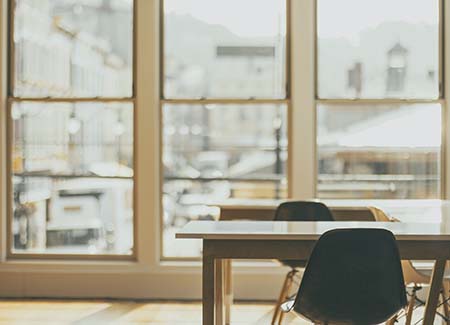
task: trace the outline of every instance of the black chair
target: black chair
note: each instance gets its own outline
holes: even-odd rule
[[[342,325],[377,324],[386,322],[407,304],[405,287],[398,248],[394,236],[390,231],[382,229],[339,229],[329,231],[322,235],[314,248],[307,265],[295,300],[283,304],[283,311],[293,310],[316,324],[337,324]]]
[[[333,217],[327,206],[323,203],[311,201],[289,201],[281,204],[277,207],[274,218],[275,221],[334,221]],[[298,270],[306,266],[307,261],[291,260],[279,260],[282,264],[290,267],[291,269],[286,276],[276,305],[272,320],[272,324],[276,324],[278,319],[278,324],[281,324],[284,315],[281,311],[281,305],[289,296],[289,291],[294,281],[295,275],[300,271]]]

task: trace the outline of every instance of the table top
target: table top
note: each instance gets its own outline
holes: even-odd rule
[[[422,240],[438,240],[449,241],[450,246],[450,225],[446,223],[427,223],[381,222],[297,222],[271,221],[192,221],[187,224],[176,234],[176,238],[192,238],[214,240],[316,240],[325,232],[332,229],[353,228],[382,228],[392,231],[397,240],[421,241]]]
[[[324,203],[333,210],[337,210],[341,209],[346,211],[354,209],[359,210],[365,207],[376,207],[381,209],[389,216],[397,219],[403,222],[446,223],[450,223],[450,201],[440,200],[426,200],[422,199],[408,200],[355,200],[347,199],[325,200],[312,199],[312,201],[319,201]],[[289,200],[253,199],[228,199],[221,202],[217,202],[216,205],[223,209],[246,211],[247,210],[273,210],[281,203]]]

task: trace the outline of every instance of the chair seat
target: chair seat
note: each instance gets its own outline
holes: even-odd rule
[[[291,267],[293,269],[301,268],[305,268],[307,263],[307,261],[305,260],[279,260],[279,262],[283,264],[285,266]]]

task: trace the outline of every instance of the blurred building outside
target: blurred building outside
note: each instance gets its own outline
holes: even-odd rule
[[[12,162],[14,190],[14,249],[27,252],[130,253],[132,249],[133,129],[133,106],[121,103],[55,103],[47,104],[22,102],[14,104],[12,110],[14,141]],[[184,248],[176,244],[173,235],[180,226],[192,219],[213,219],[218,217],[218,208],[210,205],[228,198],[287,198],[288,109],[286,105],[268,105],[211,104],[205,105],[166,104],[162,106],[163,164],[163,256],[197,256],[201,248],[183,243]],[[318,196],[324,198],[438,198],[440,189],[440,167],[441,133],[440,108],[433,104],[415,105],[353,105],[349,107],[317,106]],[[131,1],[18,0],[15,18],[15,96],[20,97],[130,97],[132,88]],[[190,14],[165,13],[164,94],[166,98],[284,98],[286,94],[285,60],[286,56],[285,31],[281,28],[271,37],[242,37],[220,25],[211,25]],[[436,26],[398,22],[388,22],[362,32],[358,46],[345,38],[319,39],[318,66],[319,96],[325,98],[408,98],[433,96],[438,82],[438,65],[425,59],[424,51],[438,51],[434,44]],[[430,43],[414,42],[418,36]]]
[[[22,101],[13,103],[11,110],[13,132],[12,157],[14,219],[13,224],[13,248],[15,252],[40,253],[115,254],[131,254],[133,244],[133,107],[126,103],[102,103],[32,102]],[[14,56],[14,96],[22,98],[38,98],[117,97],[130,96],[132,87],[132,48],[130,38],[132,34],[132,1],[60,1],[48,0],[42,1],[18,0],[15,7]]]

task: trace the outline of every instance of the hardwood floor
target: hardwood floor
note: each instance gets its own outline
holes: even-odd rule
[[[107,300],[103,301],[75,300],[0,300],[0,325],[21,324],[25,325],[50,324],[116,324],[187,325],[201,325],[201,304],[197,302],[152,302]],[[247,324],[270,324],[274,304],[262,303],[240,303],[233,306],[232,315],[232,324],[240,325]],[[310,324],[292,315],[287,315],[285,324]]]
[[[46,324],[50,325],[63,324],[118,324],[185,325],[201,325],[201,304],[197,302],[169,302],[106,300],[12,300],[0,299],[0,325],[12,324],[31,325]],[[232,325],[256,324],[261,325],[270,324],[274,304],[264,303],[238,303],[233,306],[232,315]],[[299,325],[310,324],[291,313],[286,315],[283,325]],[[420,307],[414,318],[419,317],[424,311]],[[441,320],[437,319],[435,324],[442,324]],[[397,324],[403,324],[403,319]]]

